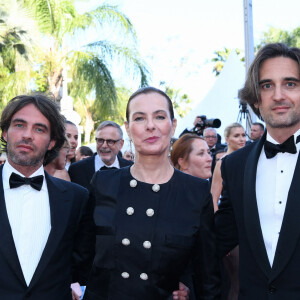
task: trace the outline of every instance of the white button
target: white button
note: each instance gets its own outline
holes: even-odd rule
[[[152,189],[154,192],[158,192],[160,190],[160,186],[158,184],[154,184],[152,187]]]
[[[141,279],[144,280],[148,280],[148,275],[145,273],[141,273],[140,276]]]
[[[124,238],[123,240],[122,238],[122,244],[126,246],[130,245],[130,240],[128,238]]]
[[[154,214],[154,210],[150,208],[146,210],[146,213],[148,217],[152,217]]]
[[[151,242],[149,241],[144,241],[143,243],[143,247],[147,249],[151,248]]]
[[[130,182],[130,186],[132,187],[136,187],[137,185],[137,181],[134,179],[133,178]]]
[[[134,210],[133,207],[128,207],[126,211],[128,215],[133,215],[134,214]]]
[[[129,278],[129,273],[125,272],[122,272],[121,276],[126,279]]]

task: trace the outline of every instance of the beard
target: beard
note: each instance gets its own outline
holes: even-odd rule
[[[43,149],[36,153],[37,149],[35,145],[28,141],[23,140],[23,141],[15,143],[14,145],[11,145],[8,141],[7,146],[7,155],[8,157],[14,164],[22,166],[36,166],[42,163],[45,155],[48,149],[49,144]],[[33,148],[35,154],[33,154],[29,155],[28,153],[23,151],[19,152],[16,151],[17,147],[20,144],[24,144],[28,145]]]

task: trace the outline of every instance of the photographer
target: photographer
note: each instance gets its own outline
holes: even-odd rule
[[[179,137],[186,133],[194,133],[198,135],[199,136],[203,136],[204,124],[205,119],[206,121],[206,116],[204,115],[200,115],[202,116],[196,116],[196,117],[193,123],[193,128],[188,129],[187,127],[182,133],[181,133]]]

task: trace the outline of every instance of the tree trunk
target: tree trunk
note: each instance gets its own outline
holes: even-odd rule
[[[94,128],[94,123],[95,123],[92,118],[92,114],[90,112],[86,111],[86,119],[84,129],[84,135],[85,133],[84,139],[84,143],[90,143],[91,135],[91,133]]]

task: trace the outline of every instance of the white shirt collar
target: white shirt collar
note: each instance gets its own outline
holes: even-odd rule
[[[8,160],[7,159],[3,166],[2,175],[3,187],[4,189],[8,189],[10,188],[9,183],[9,179],[11,175],[13,172],[23,177],[24,177],[24,175],[18,171],[9,164]],[[45,174],[44,169],[42,164],[39,169],[35,171],[32,175],[29,176],[30,178],[35,176],[42,175],[45,177]],[[42,190],[46,190],[47,191],[45,184],[45,179],[43,182]]]
[[[109,166],[107,165],[103,162],[98,154],[96,154],[95,157],[95,170],[98,171],[101,167],[105,166],[109,168],[114,167],[119,169],[120,167],[119,161],[117,155],[113,164]]]
[[[274,144],[279,144],[269,133],[268,131],[267,133],[266,140]],[[300,134],[300,129],[294,133],[294,140],[296,144],[296,140],[297,138]]]

